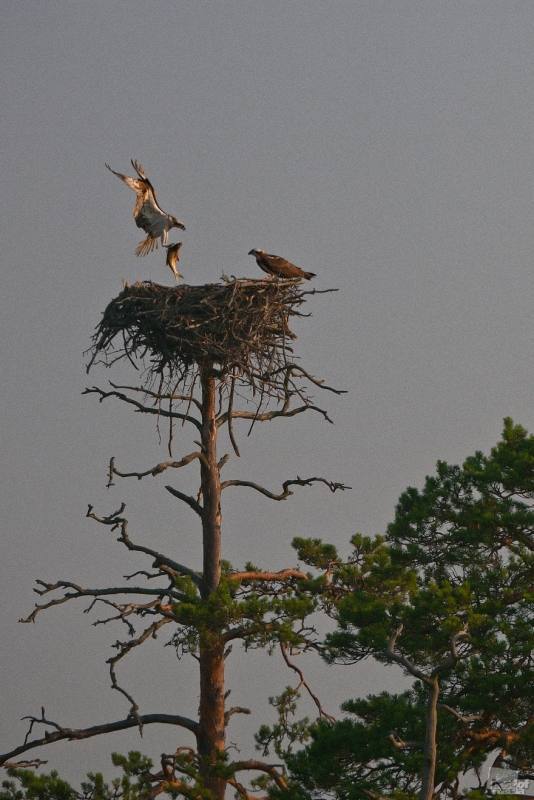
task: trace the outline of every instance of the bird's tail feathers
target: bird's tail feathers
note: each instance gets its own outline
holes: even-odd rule
[[[141,241],[136,248],[135,251],[136,256],[145,256],[152,252],[153,250],[158,248],[158,239],[148,236],[145,240]]]

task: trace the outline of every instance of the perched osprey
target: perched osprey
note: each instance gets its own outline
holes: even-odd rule
[[[139,177],[137,178],[127,176],[115,171],[106,163],[106,167],[136,193],[136,199],[133,214],[137,227],[143,229],[148,235],[146,239],[139,243],[135,251],[137,256],[145,256],[158,246],[158,237],[164,246],[168,240],[168,231],[174,227],[185,230],[185,225],[175,217],[163,211],[159,206],[153,186],[145,174],[143,168],[139,162],[132,160],[131,164]]]
[[[170,268],[174,275],[177,281],[184,276],[178,271],[177,265],[180,259],[180,250],[182,246],[182,242],[178,242],[173,244],[164,244],[163,247],[167,248],[166,265]]]
[[[283,258],[276,255],[269,254],[262,250],[252,249],[248,254],[254,256],[259,267],[265,272],[273,276],[281,278],[304,278],[308,280],[315,277],[315,273],[305,271]]]

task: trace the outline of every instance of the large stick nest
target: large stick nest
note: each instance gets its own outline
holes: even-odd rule
[[[140,282],[124,288],[108,305],[94,335],[89,368],[97,359],[109,365],[122,358],[127,358],[135,364],[142,362],[153,378],[159,376],[179,382],[196,372],[196,366],[209,362],[216,364],[221,378],[230,373],[253,385],[261,377],[284,371],[291,350],[290,343],[296,337],[289,327],[290,317],[303,315],[298,309],[312,291],[303,289],[299,280],[233,280],[224,283],[195,286],[187,285],[168,287],[149,282]]]

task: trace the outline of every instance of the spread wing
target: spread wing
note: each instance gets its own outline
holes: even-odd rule
[[[136,193],[136,202],[134,206],[133,213],[134,218],[138,227],[142,228],[148,233],[152,233],[153,226],[157,224],[156,220],[160,217],[164,219],[166,215],[158,204],[154,188],[147,176],[140,162],[132,159],[131,163],[138,176],[137,178],[128,176],[115,171],[106,162],[106,167]],[[153,235],[161,235],[162,229],[159,232]]]
[[[136,160],[132,159],[131,162],[133,167],[137,173],[144,187],[144,195],[143,200],[145,201],[149,200],[156,209],[163,214],[165,214],[159,205],[154,187],[146,175],[143,166]]]
[[[144,170],[140,162],[135,159],[131,159],[131,162],[132,166],[142,180],[148,181],[148,179]]]
[[[144,193],[147,188],[147,181],[150,187],[150,183],[143,177],[135,178],[125,175],[114,170],[106,163],[105,165],[109,170],[126,184],[130,188],[137,193]]]

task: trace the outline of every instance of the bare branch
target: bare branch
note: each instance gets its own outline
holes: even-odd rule
[[[242,419],[251,420],[254,422],[261,422],[270,421],[276,418],[285,417],[292,417],[307,411],[314,411],[322,415],[325,420],[333,424],[333,421],[325,410],[311,403],[291,408],[283,408],[270,410],[261,413],[243,410],[232,410],[232,419]],[[217,417],[217,426],[220,427],[228,421],[228,411]]]
[[[135,578],[133,577],[144,576],[148,580],[159,578],[166,574],[172,573],[176,572],[173,570],[168,572],[164,572],[161,570],[156,571],[158,572],[151,573],[146,570],[138,570],[133,573],[129,574],[125,574],[123,577],[128,580]]]
[[[158,407],[156,408],[147,406],[123,393],[116,390],[106,392],[98,387],[94,386],[84,390],[81,394],[97,394],[100,402],[109,397],[114,397],[122,401],[135,407],[138,412],[150,414],[160,417],[166,417],[172,419],[178,419],[192,424],[200,431],[202,426],[197,419],[187,414],[174,411],[168,411]]]
[[[325,410],[312,403],[303,390],[295,384],[293,377],[306,378],[312,383],[321,388],[328,389],[338,394],[344,393],[344,390],[337,390],[324,384],[324,381],[315,378],[304,370],[293,363],[286,363],[281,366],[253,376],[255,382],[259,383],[261,395],[255,411],[233,410],[233,397],[226,412],[218,416],[217,421],[218,427],[228,422],[229,428],[233,419],[251,419],[251,424],[248,434],[250,435],[255,422],[269,421],[278,417],[291,417],[309,410],[319,413],[328,421],[333,423]],[[283,400],[282,405],[275,409],[268,411],[261,411],[264,395],[270,397],[271,393],[280,400],[280,395]],[[296,396],[302,401],[302,405],[291,408],[291,402]]]
[[[118,613],[110,617],[99,619],[93,622],[93,626],[105,625],[113,621],[119,621],[126,625],[129,636],[135,636],[135,626],[129,621],[128,617],[134,614],[140,614],[140,608],[144,607],[148,604],[123,604],[115,603],[104,598],[95,598],[89,606],[83,613],[89,613],[97,603],[101,603],[115,609]]]
[[[234,434],[232,422],[233,422],[233,406],[235,390],[235,368],[231,378],[231,383],[228,404],[228,409],[227,416],[229,437],[236,456],[240,458],[240,453]]]
[[[144,725],[153,724],[164,724],[177,726],[185,729],[196,735],[198,731],[198,722],[180,715],[158,714],[149,714],[139,715],[138,719],[128,716],[124,719],[109,723],[105,723],[85,728],[76,729],[64,727],[45,718],[43,708],[41,717],[26,717],[30,722],[30,732],[34,725],[41,724],[55,728],[53,732],[45,731],[44,737],[28,741],[9,752],[0,755],[0,765],[4,765],[15,757],[30,750],[62,740],[72,741],[85,739],[104,734],[127,729],[138,726],[138,720]]]
[[[110,459],[107,488],[115,485],[113,482],[113,476],[116,475],[123,478],[130,477],[134,477],[140,480],[145,477],[150,475],[155,477],[168,469],[178,469],[187,465],[197,459],[202,460],[204,457],[201,452],[196,451],[184,456],[180,461],[170,460],[162,462],[147,470],[142,472],[130,471],[132,472],[121,472],[115,466],[115,458],[113,457]]]
[[[34,588],[34,592],[41,596],[58,589],[72,590],[71,592],[67,591],[60,597],[55,598],[43,604],[35,604],[34,610],[26,617],[18,620],[22,623],[34,623],[37,616],[40,612],[52,607],[83,597],[90,597],[99,598],[105,596],[109,596],[129,594],[155,596],[159,598],[170,597],[178,601],[186,598],[184,595],[170,588],[150,588],[125,586],[127,587],[85,588],[70,581],[58,581],[54,583],[50,583],[37,579],[35,583],[44,588]]]
[[[341,483],[332,482],[320,477],[314,477],[305,479],[301,479],[297,476],[298,478],[286,481],[282,484],[283,490],[278,494],[274,493],[254,482],[235,479],[225,481],[221,483],[221,491],[231,486],[238,486],[251,488],[269,498],[278,501],[284,500],[294,493],[288,488],[294,485],[305,486],[309,486],[315,483],[323,483],[333,492],[346,490],[352,488]]]
[[[284,372],[291,376],[295,375],[304,378],[319,388],[323,390],[329,391],[337,395],[347,394],[348,390],[337,389],[329,385],[322,379],[316,378],[300,366],[294,363],[290,363],[270,373],[267,377],[271,378],[275,376],[277,373]],[[303,295],[309,293],[304,291]]]
[[[330,722],[335,722],[335,717],[325,712],[318,697],[313,693],[303,674],[302,670],[293,663],[289,658],[287,651],[287,647],[280,641],[280,649],[284,660],[288,667],[298,674],[299,678],[299,683],[296,688],[297,692],[302,685],[305,689],[317,708],[320,717],[324,718]]]
[[[180,401],[195,405],[201,411],[201,404],[191,393],[183,394],[172,392],[167,393],[160,391],[155,392],[146,387],[142,386],[120,385],[109,380],[110,385],[115,389],[120,390],[125,390],[139,393],[153,398],[156,404],[163,400]],[[194,389],[194,382],[192,387]]]
[[[93,512],[93,506],[89,504],[86,516],[104,525],[111,527],[111,530],[120,529],[120,535],[117,540],[124,544],[130,551],[144,553],[154,558],[153,567],[168,568],[178,574],[187,575],[194,581],[196,585],[200,586],[201,582],[201,574],[194,570],[178,562],[151,548],[141,545],[134,544],[129,537],[127,530],[128,523],[127,519],[121,516],[125,509],[124,502],[118,510],[107,516],[100,516]]]
[[[202,516],[202,507],[199,502],[192,497],[166,484],[165,488],[168,492],[179,499],[186,504],[200,517]]]
[[[130,716],[135,718],[139,726],[141,733],[143,723],[138,713],[138,706],[131,695],[122,687],[118,684],[115,668],[118,662],[123,658],[129,654],[131,650],[141,645],[149,638],[156,638],[157,633],[162,626],[171,622],[171,618],[165,617],[154,622],[150,625],[137,637],[127,642],[123,642],[117,641],[114,646],[119,650],[117,654],[106,661],[110,667],[111,687],[122,694],[131,703]]]
[[[242,714],[249,715],[251,714],[251,709],[244,707],[236,706],[232,707],[225,712],[225,724],[227,724],[232,715],[238,714]]]
[[[217,466],[219,470],[220,471],[226,464],[229,460],[230,459],[230,455],[226,452],[219,460]]]

